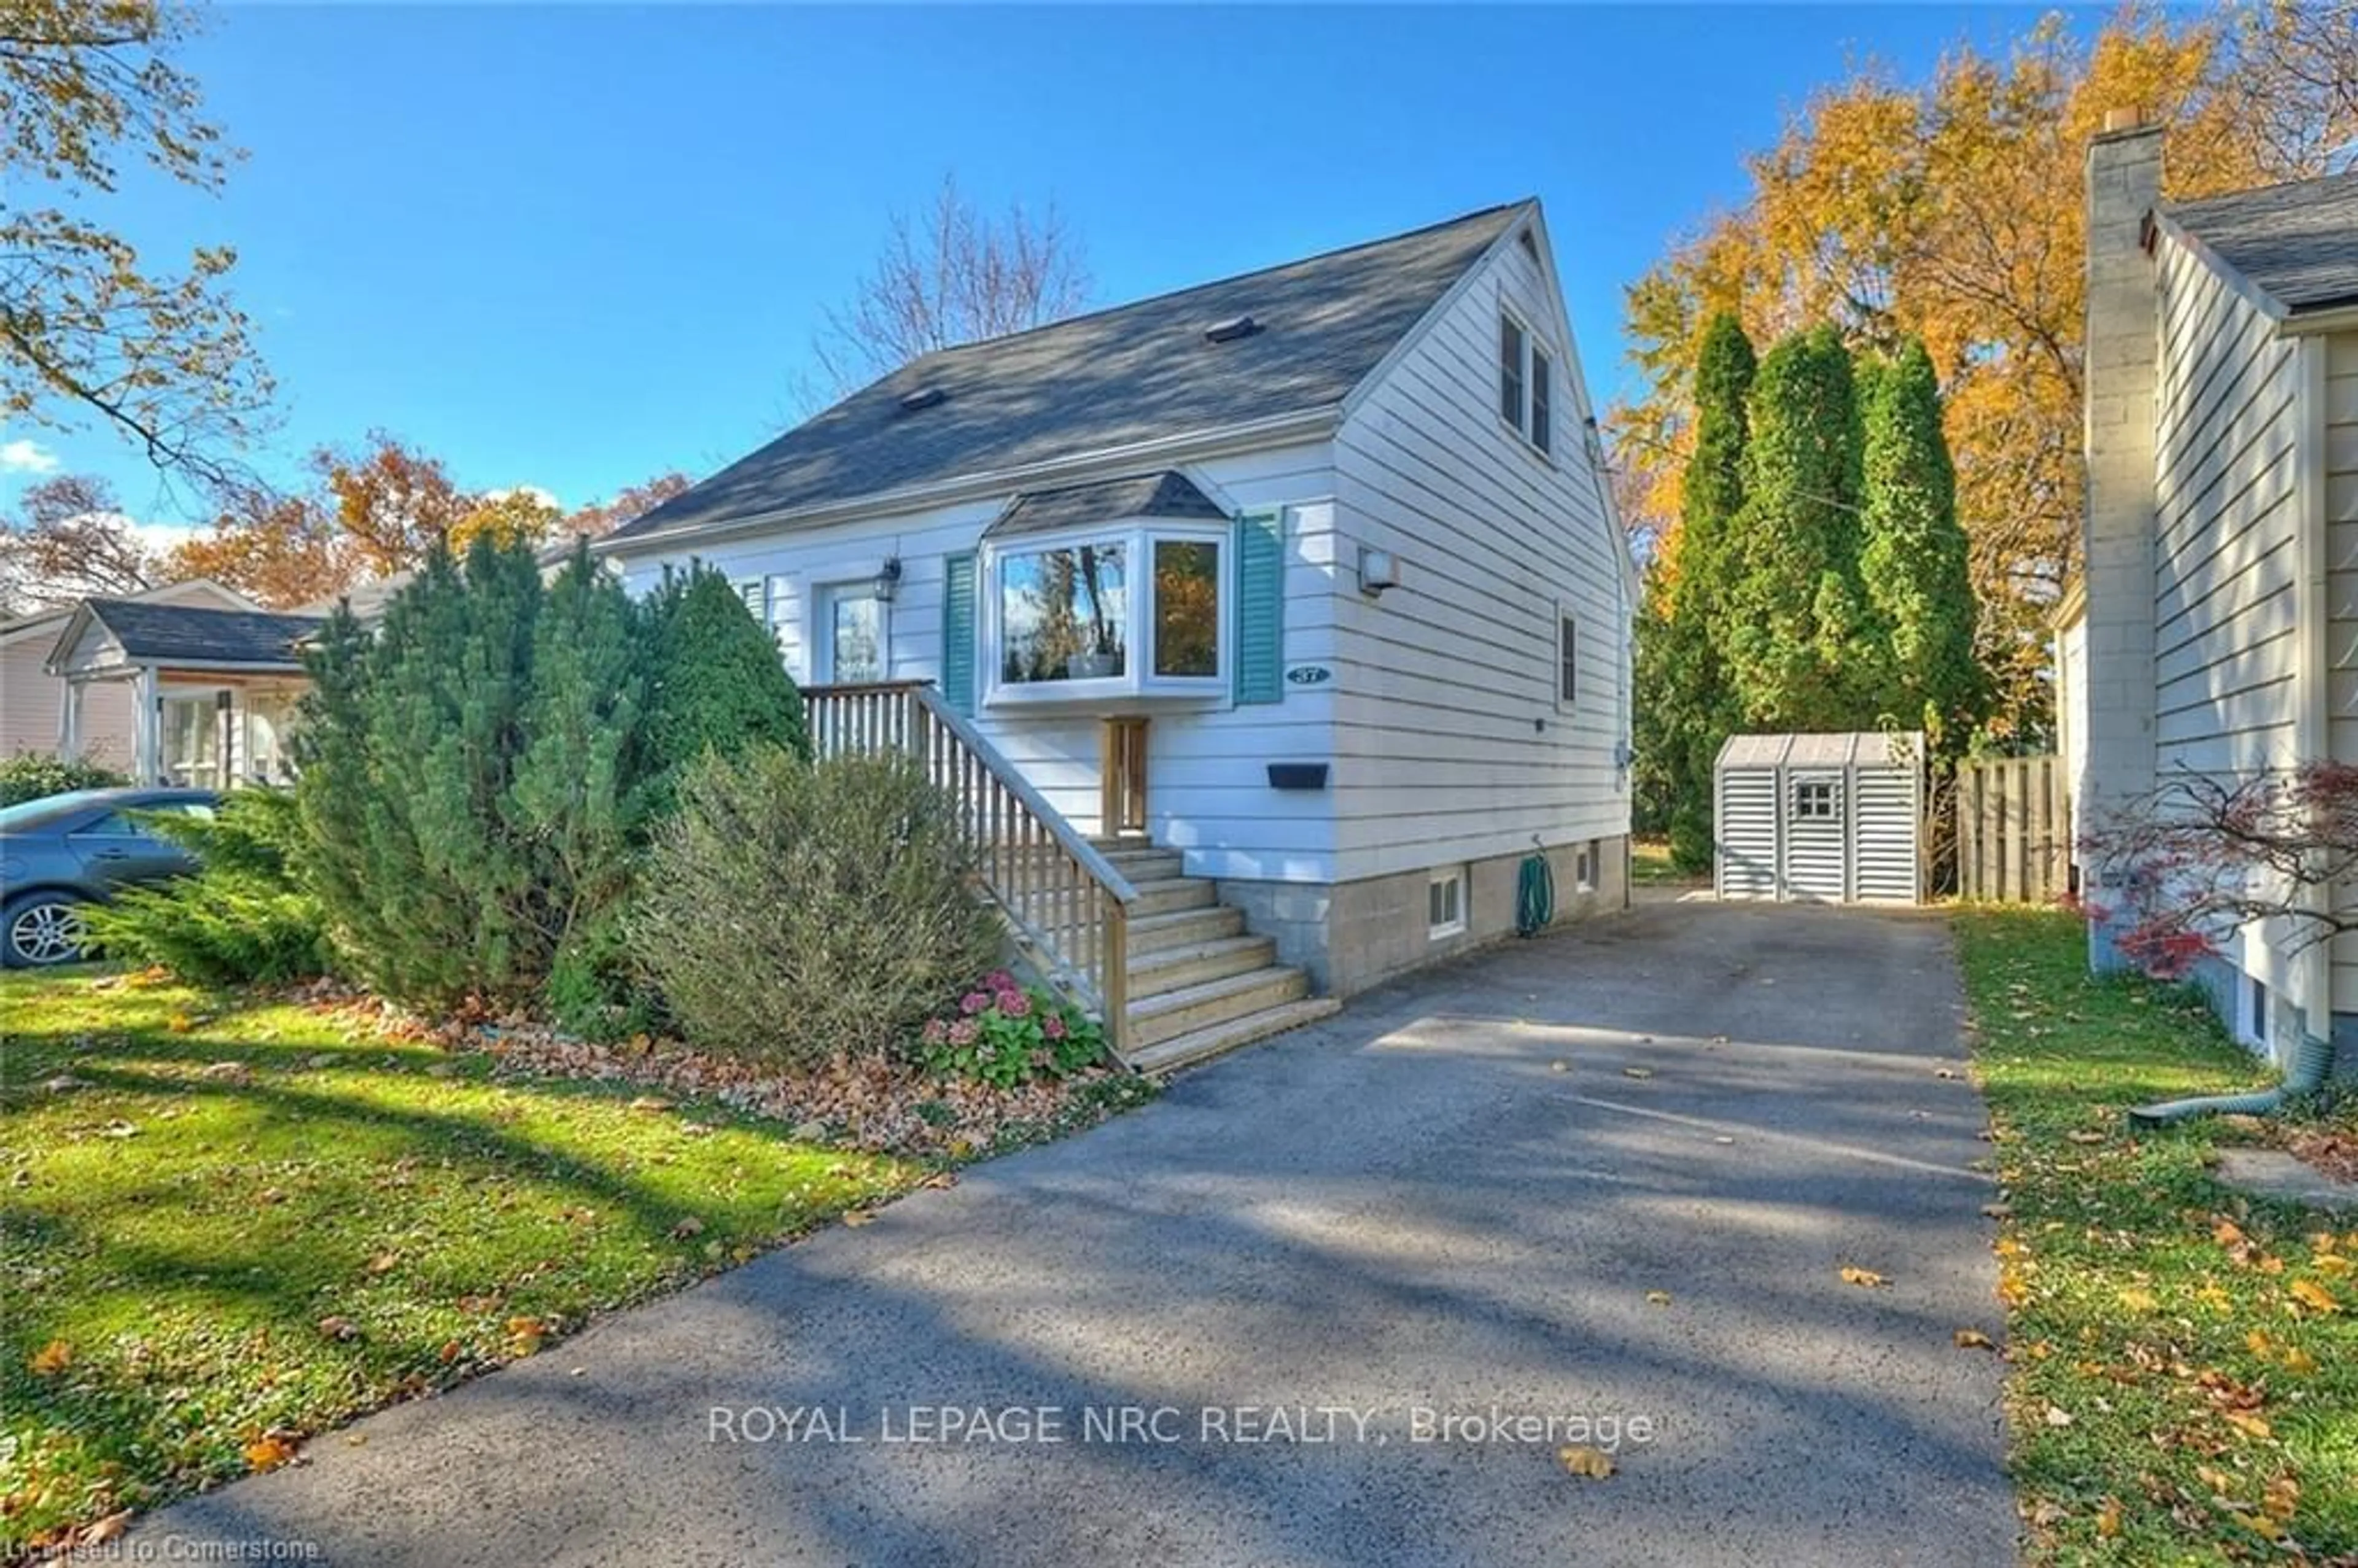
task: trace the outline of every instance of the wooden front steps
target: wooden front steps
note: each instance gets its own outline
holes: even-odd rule
[[[1331,1014],[1340,1004],[1310,995],[1307,977],[1299,969],[1276,964],[1274,940],[1247,933],[1241,911],[1217,903],[1212,880],[1183,875],[1181,856],[1140,838],[1096,839],[1096,845],[1139,891],[1129,919],[1129,1062],[1141,1073],[1165,1074]]]

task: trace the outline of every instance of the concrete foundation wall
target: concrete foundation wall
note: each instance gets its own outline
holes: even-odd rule
[[[1428,891],[1436,867],[1329,885],[1220,880],[1218,899],[1245,912],[1249,930],[1276,938],[1279,962],[1305,969],[1319,994],[1347,997],[1401,974],[1509,935],[1514,931],[1517,883],[1522,853],[1472,861],[1465,865],[1465,931],[1437,940],[1430,935]],[[1558,846],[1547,850],[1555,886],[1555,925],[1626,908],[1628,901],[1628,846],[1626,835],[1585,841],[1593,848],[1589,880],[1584,884],[1578,875],[1582,844]]]

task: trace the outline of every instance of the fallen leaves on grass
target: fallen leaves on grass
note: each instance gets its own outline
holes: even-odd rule
[[[1845,1265],[1839,1270],[1839,1277],[1844,1282],[1855,1286],[1871,1289],[1887,1286],[1889,1282],[1886,1276],[1875,1271],[1860,1267]]]
[[[2339,1302],[2331,1292],[2314,1281],[2302,1279],[2295,1281],[2288,1288],[2288,1293],[2310,1311],[2322,1314],[2335,1314],[2341,1310]]]
[[[459,1024],[430,1032],[430,1039],[449,1048],[489,1051],[499,1076],[558,1077],[629,1084],[646,1091],[630,1101],[632,1108],[653,1116],[687,1099],[708,1098],[795,1127],[805,1141],[827,1141],[868,1152],[961,1159],[1047,1128],[1076,1126],[1075,1117],[1119,1108],[1108,1087],[1137,1082],[1117,1067],[1098,1067],[1060,1081],[1044,1080],[1011,1090],[932,1075],[912,1063],[879,1057],[840,1057],[788,1074],[765,1064],[697,1052],[677,1042],[640,1037],[613,1046],[572,1040],[535,1024],[511,1018],[489,1033]],[[683,1123],[683,1137],[697,1134]]]
[[[1997,1346],[1988,1335],[1976,1328],[1963,1327],[1955,1330],[1952,1336],[1955,1346],[1959,1348],[1971,1349],[1996,1350]]]
[[[60,1338],[51,1340],[28,1359],[28,1369],[38,1377],[53,1377],[62,1372],[70,1365],[73,1358],[72,1346],[66,1341]]]

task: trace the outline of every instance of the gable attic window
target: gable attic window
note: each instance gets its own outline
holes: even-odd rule
[[[1529,438],[1535,448],[1544,454],[1552,449],[1552,364],[1546,353],[1534,342],[1531,351],[1531,401]]]
[[[1552,357],[1538,338],[1503,308],[1500,312],[1499,359],[1500,390],[1500,417],[1541,454],[1550,454],[1552,445]]]
[[[1500,318],[1499,342],[1499,409],[1501,417],[1519,430],[1522,429],[1525,415],[1525,387],[1523,369],[1526,342],[1525,333],[1519,323],[1502,312]]]

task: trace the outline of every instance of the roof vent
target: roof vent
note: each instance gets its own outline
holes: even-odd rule
[[[899,407],[905,413],[914,413],[936,406],[945,400],[946,395],[939,386],[926,385],[904,394],[899,400]]]
[[[1214,343],[1223,343],[1239,340],[1254,335],[1263,330],[1251,315],[1245,315],[1217,323],[1206,330],[1205,336],[1207,341]]]

